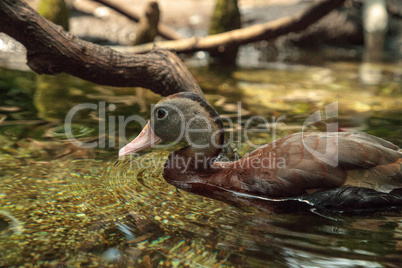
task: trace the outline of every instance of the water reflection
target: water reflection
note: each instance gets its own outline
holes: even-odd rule
[[[66,84],[71,84],[64,80],[70,79],[70,76],[66,74],[60,74],[55,76],[49,75],[41,75],[37,77],[37,85],[36,90],[33,101],[36,108],[38,112],[38,117],[44,120],[51,122],[60,122],[64,120],[66,113],[74,104],[73,98],[77,102],[79,102],[79,94],[71,94],[71,88],[66,88]],[[81,96],[81,102],[83,99]],[[83,92],[81,92],[82,97]]]

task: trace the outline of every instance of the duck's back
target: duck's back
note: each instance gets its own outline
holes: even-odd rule
[[[239,160],[230,164],[221,172],[212,178],[216,183],[242,192],[270,197],[281,197],[296,196],[318,189],[325,189],[348,185],[369,188],[385,192],[402,187],[402,154],[399,148],[395,145],[382,139],[363,133],[335,133],[297,133],[277,140],[258,149]]]

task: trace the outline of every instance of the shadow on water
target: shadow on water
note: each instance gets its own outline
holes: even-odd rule
[[[352,216],[340,215],[322,216],[312,213],[272,215],[249,207],[236,207],[214,200],[179,190],[165,182],[162,176],[162,167],[170,152],[181,147],[149,151],[128,159],[116,161],[118,149],[141,130],[141,122],[125,121],[129,116],[137,114],[148,120],[151,105],[161,98],[145,90],[129,88],[115,88],[95,85],[66,75],[51,77],[0,69],[0,265],[7,266],[28,263],[46,266],[59,265],[170,267],[192,266],[211,267],[215,266],[254,267],[264,266],[287,267],[313,266],[324,267],[397,267],[402,261],[402,220],[400,216]],[[225,123],[226,135],[232,138],[241,155],[255,149],[240,136],[246,128],[252,144],[264,144],[274,139],[302,130],[304,121],[313,113],[338,100],[339,115],[335,120],[326,118],[307,128],[318,131],[325,130],[327,122],[337,122],[340,129],[364,131],[387,139],[401,146],[402,128],[402,73],[400,65],[391,63],[381,64],[382,80],[376,85],[363,85],[359,79],[359,63],[338,61],[324,63],[319,66],[298,64],[268,63],[258,68],[240,68],[224,74],[205,67],[192,67],[192,72],[206,93],[207,99],[219,113],[233,120],[233,124]],[[84,103],[95,105],[78,111],[74,116],[71,125],[76,144],[69,143],[64,124],[65,119],[72,107]],[[281,116],[285,116],[277,125],[275,131],[267,131],[268,124]],[[246,126],[246,119],[257,115],[269,118],[268,123],[260,118]],[[95,144],[94,148],[80,148],[78,143]],[[117,128],[120,121],[126,123],[125,133]]]

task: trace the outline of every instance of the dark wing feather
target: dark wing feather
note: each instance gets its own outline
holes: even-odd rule
[[[395,190],[389,193],[383,193],[371,189],[356,187],[343,186],[338,188],[318,191],[312,194],[302,196],[298,199],[302,201],[306,201],[322,213],[332,212],[343,213],[350,213],[354,214],[359,213],[365,213],[385,211],[392,211],[399,212],[402,208],[402,189]]]

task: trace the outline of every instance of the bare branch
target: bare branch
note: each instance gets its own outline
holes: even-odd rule
[[[138,22],[141,16],[141,15],[130,9],[128,9],[124,6],[122,4],[116,3],[112,1],[106,0],[94,0],[92,1],[100,3],[114,10],[119,13],[136,22]],[[168,40],[178,40],[183,38],[181,35],[169,27],[162,23],[159,23],[158,27],[158,31],[159,35]]]
[[[157,42],[158,46],[166,48],[173,49],[178,53],[190,53],[202,50],[205,51],[212,51],[217,49],[218,47],[230,45],[241,45],[262,40],[266,40],[273,39],[292,32],[300,32],[326,15],[332,10],[341,6],[346,0],[318,0],[305,10],[297,13],[295,15],[278,19],[273,21],[219,34],[207,36],[202,38],[200,37],[171,41]],[[129,48],[124,48],[124,51],[128,51],[136,53],[144,53],[150,51],[154,45],[150,43]]]
[[[132,54],[124,55],[110,48],[97,45],[82,40],[45,19],[23,1],[7,0],[0,0],[0,31],[5,33],[17,40],[26,47],[28,64],[32,70],[40,74],[55,74],[64,72],[98,84],[116,86],[135,86],[147,88],[164,96],[183,91],[191,91],[203,96],[202,91],[192,76],[176,54],[164,49],[155,49],[144,55],[138,55]]]

